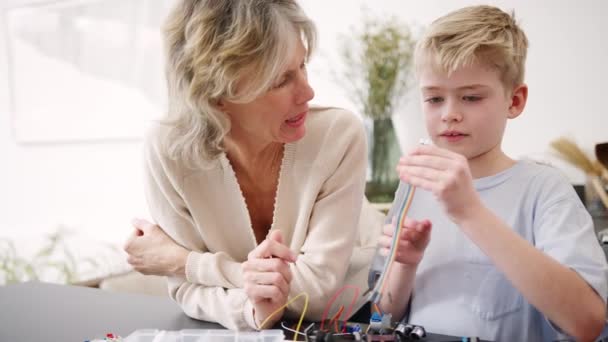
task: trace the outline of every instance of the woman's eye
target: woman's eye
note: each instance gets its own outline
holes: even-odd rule
[[[289,78],[282,78],[281,81],[273,86],[273,89],[276,89],[284,87],[288,82],[289,80]]]

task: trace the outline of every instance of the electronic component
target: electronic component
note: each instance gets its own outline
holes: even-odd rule
[[[426,336],[426,332],[424,328],[421,326],[414,326],[412,330],[409,335],[411,338],[416,339],[421,339],[425,337]]]

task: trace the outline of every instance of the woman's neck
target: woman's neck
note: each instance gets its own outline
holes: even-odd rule
[[[234,168],[244,172],[249,175],[253,176],[262,172],[274,169],[280,166],[283,156],[284,143],[275,142],[263,143],[242,142],[228,136],[224,141],[224,145],[227,156]]]

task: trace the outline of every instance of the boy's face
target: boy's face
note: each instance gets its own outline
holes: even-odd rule
[[[422,66],[419,70],[419,82],[422,95],[422,106],[426,121],[427,130],[430,137],[435,145],[463,155],[470,161],[479,157],[499,157],[504,155],[500,147],[507,119],[517,117],[523,109],[527,95],[527,89],[525,85],[507,91],[501,82],[498,71],[479,65],[460,68],[450,75],[430,66]],[[523,98],[519,96],[523,90]]]

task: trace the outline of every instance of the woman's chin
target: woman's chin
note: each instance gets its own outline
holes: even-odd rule
[[[288,127],[282,127],[281,134],[281,140],[285,143],[292,143],[297,141],[301,139],[305,136],[306,130],[306,125],[301,125],[297,127],[296,128],[287,126]]]
[[[305,135],[305,128],[303,127],[293,132],[289,132],[289,134],[284,134],[282,135],[282,139],[284,143],[292,143],[301,140]]]

